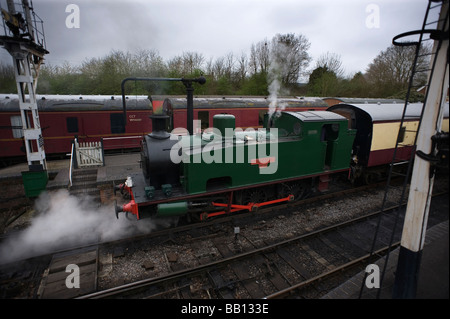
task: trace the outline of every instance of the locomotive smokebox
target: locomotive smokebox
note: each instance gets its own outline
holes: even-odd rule
[[[177,143],[177,140],[171,140],[170,135],[165,129],[169,116],[165,115],[151,115],[152,125],[153,129],[151,134],[146,135],[142,141],[141,160],[144,177],[149,180],[149,184],[157,189],[161,189],[161,185],[166,184],[175,185],[179,183],[179,165],[172,162],[170,156],[170,151],[173,145]]]

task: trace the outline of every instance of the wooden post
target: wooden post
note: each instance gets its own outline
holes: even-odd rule
[[[425,236],[434,177],[430,175],[430,162],[415,155],[414,164],[403,230],[393,293],[393,298],[415,298],[416,294],[420,265]],[[447,38],[441,42],[436,61],[430,76],[427,98],[417,141],[417,150],[427,154],[434,154],[436,150],[432,149],[432,142],[431,137],[440,132],[443,115],[443,108],[449,82],[449,67],[447,58],[448,50],[448,32],[449,18],[447,14],[448,3],[442,5],[441,14],[441,19],[446,20],[447,31]],[[439,41],[435,41],[433,52],[438,51]]]

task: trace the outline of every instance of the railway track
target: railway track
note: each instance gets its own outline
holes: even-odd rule
[[[249,233],[281,233],[268,223],[268,218],[274,218],[275,224],[291,217],[284,217],[286,211],[299,205],[308,207],[308,204],[319,206],[324,203],[324,198],[328,198],[333,202],[333,194],[329,194],[324,197],[311,198],[304,201],[259,210],[256,215],[251,213],[235,215],[197,224],[168,229],[141,236],[105,243],[99,243],[82,247],[77,247],[25,260],[10,266],[14,275],[0,276],[0,288],[5,285],[4,299],[11,295],[11,282],[17,283],[12,289],[12,296],[23,298],[62,297],[71,298],[83,295],[87,296],[98,289],[106,291],[111,288],[100,283],[114,274],[119,273],[126,278],[118,281],[126,282],[131,287],[142,280],[133,278],[134,269],[118,268],[118,259],[126,260],[135,252],[139,255],[139,250],[150,252],[150,257],[143,261],[130,259],[130,263],[141,264],[146,278],[151,277],[148,282],[163,284],[164,277],[169,286],[153,294],[153,298],[235,298],[270,297],[276,290],[257,288],[251,288],[252,281],[260,281],[267,286],[271,285],[282,291],[300,283],[299,277],[306,281],[318,276],[315,272],[318,266],[308,266],[308,261],[290,261],[294,266],[272,251],[277,250],[287,259],[292,259],[289,254],[291,239],[299,237],[295,232],[285,234],[289,239],[281,248],[269,247],[280,244],[267,239],[262,240]],[[71,294],[60,295],[53,279],[59,277],[59,288],[66,289],[64,280],[70,274],[60,267],[52,276],[52,260],[62,256],[68,256],[64,262],[76,264],[80,257],[76,257],[78,252],[96,250],[95,266],[99,270],[89,276],[81,276],[83,286],[91,288],[83,290],[70,289]],[[316,252],[314,247],[324,246],[318,234],[316,239],[303,238],[298,249],[308,255],[317,256],[321,254]],[[348,190],[358,196],[361,192],[373,192],[368,188]],[[158,265],[154,260],[164,259],[167,269],[158,269]],[[307,271],[312,267],[311,278],[297,265],[304,263]],[[249,259],[255,258],[261,262],[250,268]],[[239,227],[241,232],[235,236],[229,229]],[[319,266],[331,270],[333,265],[324,266],[319,260]],[[185,274],[191,271],[199,273],[190,277]],[[303,217],[304,212],[299,213],[294,211],[292,214]],[[264,291],[264,296],[257,295],[255,291]],[[117,282],[110,284],[119,290]],[[20,291],[22,288],[25,292],[15,294],[15,290]],[[180,279],[169,277],[178,274]],[[279,269],[284,269],[285,273],[279,273]],[[186,281],[188,277],[194,279],[190,282]],[[42,279],[43,269],[47,270]],[[204,268],[203,272],[195,267]],[[271,279],[270,274],[277,276]],[[4,269],[0,267],[0,275]],[[56,294],[47,293],[52,290]],[[279,239],[280,236],[271,236]],[[53,276],[52,280],[47,279]]]
[[[80,298],[160,298],[177,299],[208,298],[243,299],[302,297],[301,289],[314,284],[333,274],[362,263],[366,264],[373,260],[377,259],[389,249],[398,245],[401,234],[403,212],[399,212],[400,220],[395,221],[396,215],[394,208],[381,213],[377,212],[304,234],[284,241],[272,243],[256,243],[238,233],[232,241],[212,240],[220,255],[217,260],[198,264],[194,267],[178,270],[162,276],[142,280],[82,296]],[[374,231],[380,217],[380,226],[374,254],[370,254]],[[254,247],[247,251],[241,251],[245,241]],[[394,233],[390,232],[396,224]],[[437,218],[432,224],[441,220]]]
[[[140,235],[130,238],[120,239],[115,241],[111,241],[112,244],[119,243],[123,241],[127,242],[137,240],[141,238],[160,237],[171,236],[177,233],[188,232],[194,229],[204,229],[219,224],[223,224],[232,221],[239,220],[252,219],[261,217],[264,218],[268,215],[272,215],[277,213],[277,211],[281,211],[315,203],[339,197],[346,196],[372,190],[384,185],[384,181],[379,183],[331,192],[293,202],[289,202],[285,203],[258,209],[257,213],[253,212],[247,212],[236,214],[231,214],[227,216],[221,216],[218,218],[213,218],[197,223],[162,229],[142,236]],[[84,248],[76,246],[77,247],[69,247],[53,253],[61,253],[70,250]],[[7,241],[10,235],[0,235],[0,243]],[[20,233],[25,230],[12,232],[12,236],[17,237],[21,237]],[[100,237],[98,244],[105,244]]]

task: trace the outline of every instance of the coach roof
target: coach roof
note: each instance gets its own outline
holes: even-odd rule
[[[68,111],[122,111],[122,96],[106,95],[36,95],[38,107],[38,110],[43,112],[48,111]],[[0,94],[0,111],[19,111],[19,102],[17,94]],[[125,98],[127,99],[127,106],[131,109],[151,109],[151,103],[147,96],[130,96]]]
[[[327,111],[333,111],[341,109],[359,110],[363,111],[368,114],[371,118],[373,122],[382,121],[394,121],[401,120],[404,108],[404,104],[359,104],[355,105],[347,104],[338,104],[328,108]],[[421,103],[408,104],[406,111],[405,119],[416,119],[420,118],[421,113],[423,104]],[[448,101],[444,107],[444,116],[447,117],[449,116],[449,106]]]

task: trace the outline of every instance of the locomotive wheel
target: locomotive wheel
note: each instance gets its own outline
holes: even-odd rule
[[[245,205],[251,203],[258,203],[263,202],[267,200],[267,196],[266,192],[262,189],[252,189],[248,190],[244,190],[241,196],[240,203]]]
[[[291,194],[291,189],[290,185],[283,183],[284,184],[280,184],[278,190],[278,197],[280,198],[284,198]]]
[[[378,174],[375,172],[366,172],[364,175],[364,182],[367,186],[368,185],[375,183],[379,178]]]
[[[307,184],[304,182],[294,182],[296,183],[292,183],[289,187],[290,193],[291,194],[294,196],[294,200],[299,200],[305,197],[307,193],[308,187],[307,189]]]

